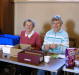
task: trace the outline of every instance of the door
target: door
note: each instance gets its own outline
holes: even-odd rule
[[[9,0],[0,0],[0,33],[9,34],[13,34],[14,32],[14,3]]]

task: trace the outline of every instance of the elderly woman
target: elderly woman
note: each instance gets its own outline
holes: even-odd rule
[[[65,54],[66,47],[67,49],[69,46],[69,40],[68,33],[64,30],[62,28],[63,20],[62,22],[61,16],[57,15],[53,17],[51,21],[52,21],[51,28],[46,34],[44,38],[44,40],[42,48],[43,50],[48,52],[61,54]],[[40,69],[37,73],[37,75],[45,75],[45,71],[41,70]],[[55,75],[55,74],[51,72],[51,75]]]
[[[21,31],[20,38],[20,44],[27,44],[31,45],[31,47],[35,50],[41,50],[41,47],[42,43],[40,35],[36,32],[34,30],[35,24],[33,20],[32,19],[28,19],[26,20],[25,20],[23,25],[25,29],[26,30]],[[32,68],[25,67],[19,66],[15,67],[17,68],[16,74],[14,75],[20,75],[18,74],[25,75],[30,75],[33,70]]]
[[[69,46],[69,40],[68,33],[64,30],[62,29],[62,25],[63,23],[61,17],[62,16],[57,15],[53,17],[52,20],[51,28],[46,34],[44,39],[43,46],[42,46],[44,50],[47,50],[49,52],[61,54],[65,54],[66,47],[67,49]]]
[[[39,50],[40,50],[42,43],[40,35],[36,32],[34,30],[35,24],[33,20],[29,19],[25,20],[23,25],[25,29],[25,30],[22,31],[20,37],[21,37],[20,40],[20,44],[27,44],[31,45],[34,49]]]

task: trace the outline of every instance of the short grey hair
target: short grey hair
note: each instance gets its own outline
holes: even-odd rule
[[[57,15],[52,18],[52,22],[58,20],[61,22],[62,25],[63,23],[61,16]]]
[[[24,27],[26,22],[31,22],[34,28],[35,24],[35,23],[32,19],[28,19],[24,21],[23,25]]]

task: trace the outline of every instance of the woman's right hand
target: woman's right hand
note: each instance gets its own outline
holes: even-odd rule
[[[57,47],[57,44],[50,44],[50,48],[52,49]]]

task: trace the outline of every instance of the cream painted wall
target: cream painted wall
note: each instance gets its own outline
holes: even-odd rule
[[[12,0],[15,2],[22,2],[33,1],[67,1],[65,2],[74,1],[79,1],[79,0]]]
[[[51,3],[47,2],[49,3],[45,2],[47,3],[41,3],[35,2],[37,3],[32,2],[34,3],[28,2],[30,3],[25,2],[27,3],[15,3],[15,34],[19,34],[20,32],[23,28],[22,24],[24,20],[28,19],[26,18],[31,18],[35,20],[37,23],[35,30],[39,32],[43,31],[43,26],[47,23],[51,21],[49,20],[53,17],[51,16],[57,15],[61,15],[63,19],[64,23],[64,24],[69,20],[71,20],[75,22],[75,31],[78,35],[79,33],[78,29],[79,27],[79,15],[78,17],[79,13],[79,9],[78,11],[79,7],[79,3],[52,3],[54,2]],[[64,25],[63,27],[66,29]]]
[[[17,35],[19,35],[21,31],[22,30],[24,29],[23,26],[24,19],[25,21],[27,18],[31,18],[35,20],[36,21],[36,25],[35,30],[38,32],[43,33],[47,31],[48,31],[50,25],[49,24],[52,17],[52,16],[57,15],[61,15],[61,16],[63,19],[64,25],[63,23],[63,28],[68,32],[70,37],[74,37],[78,39],[79,37],[79,3],[69,2],[70,3],[66,2],[21,2],[23,3],[19,2],[15,2],[15,20],[14,18],[15,22],[15,26],[14,24],[15,28],[14,27],[15,31],[14,29],[15,32],[13,32]]]

